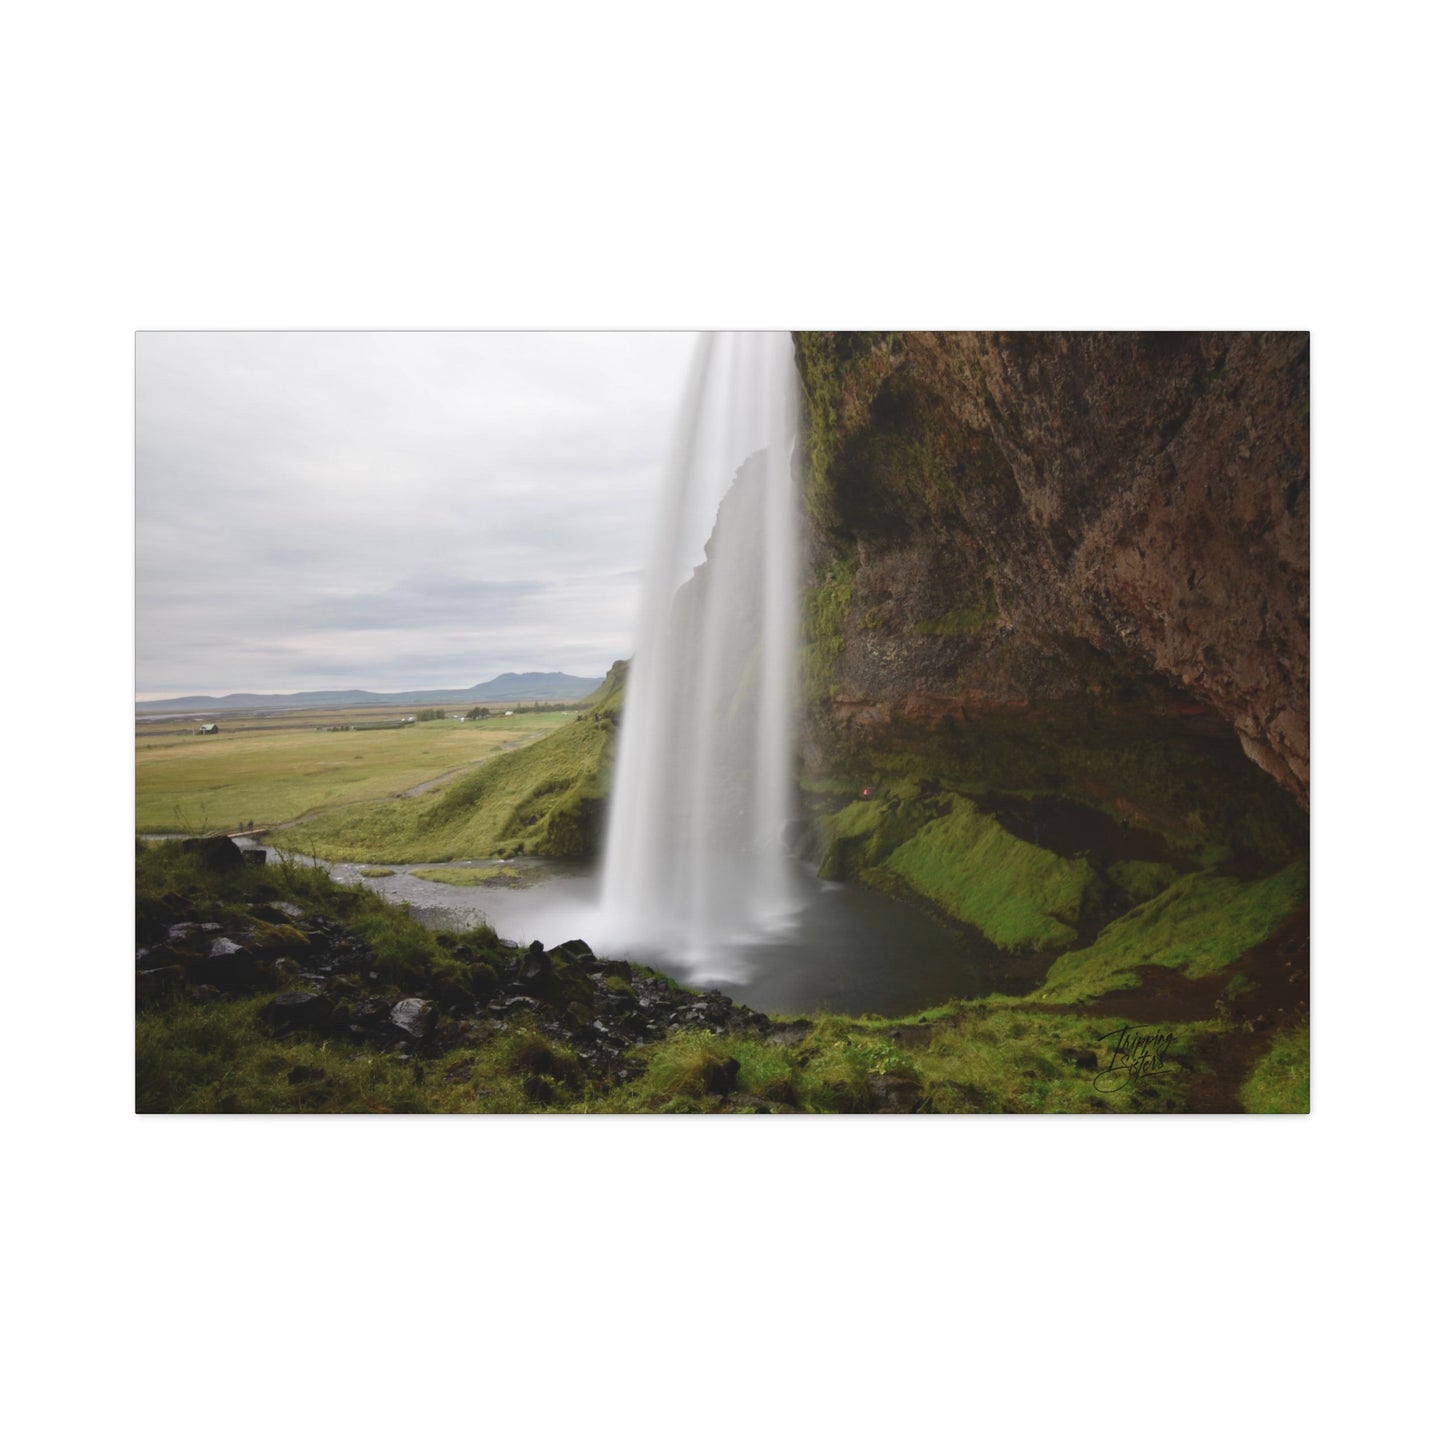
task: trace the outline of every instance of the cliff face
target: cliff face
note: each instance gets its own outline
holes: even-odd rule
[[[1307,334],[799,333],[795,339],[808,428],[807,507],[811,529],[805,754],[816,772],[900,737],[949,737],[964,754],[1007,718],[1053,729],[1053,776],[1072,783],[1060,749],[1088,723],[1102,743],[1114,722],[1139,738],[1191,738],[1229,771],[1225,735],[1302,808],[1308,808],[1309,367]],[[1095,786],[1127,815],[1130,779],[1091,766]]]

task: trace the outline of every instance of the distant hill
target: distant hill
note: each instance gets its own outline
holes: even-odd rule
[[[585,678],[558,672],[506,673],[467,689],[438,689],[383,693],[355,690],[321,691],[284,694],[233,693],[221,697],[192,696],[136,702],[136,714],[275,708],[351,707],[373,705],[416,706],[455,705],[497,702],[579,701],[602,685],[604,678]]]

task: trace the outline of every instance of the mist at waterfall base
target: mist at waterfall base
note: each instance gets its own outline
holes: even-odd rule
[[[824,883],[788,849],[789,825],[799,817],[795,762],[799,645],[798,384],[789,334],[705,335],[698,344],[678,421],[651,548],[635,652],[629,668],[600,879],[566,868],[540,868],[541,880],[521,889],[487,888],[479,905],[501,936],[552,946],[580,936],[600,955],[646,964],[695,987],[719,988],[738,1001],[771,1011],[905,1012],[983,990],[995,951],[981,939],[971,944],[906,906],[858,887]],[[397,877],[382,888],[427,912],[436,907],[421,881]]]

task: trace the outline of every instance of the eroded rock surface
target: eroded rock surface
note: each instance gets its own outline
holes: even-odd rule
[[[1307,808],[1309,773],[1309,359],[1306,333],[799,333],[797,350],[811,431],[807,504],[812,526],[814,605],[809,746],[817,759],[861,736],[883,736],[901,720],[930,727],[992,713],[1025,712],[1064,698],[1128,696],[1163,715],[1205,712],[1229,725],[1247,756]]]

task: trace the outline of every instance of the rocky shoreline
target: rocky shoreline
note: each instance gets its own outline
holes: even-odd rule
[[[377,966],[374,950],[346,924],[290,901],[247,900],[242,889],[238,923],[196,922],[180,897],[137,918],[136,1010],[158,1007],[183,995],[195,1001],[270,994],[258,1017],[272,1036],[341,1040],[402,1062],[426,1062],[520,1026],[535,1031],[538,1043],[524,1054],[526,1097],[537,1104],[549,1104],[558,1085],[616,1087],[641,1072],[627,1057],[631,1049],[685,1030],[799,1041],[812,1027],[805,1021],[778,1021],[716,992],[697,993],[650,969],[599,957],[579,938],[548,949],[537,939],[524,949],[487,936],[436,934],[458,967],[443,977],[428,969],[389,984]],[[205,867],[243,877],[252,861],[264,861],[264,850],[241,850],[227,838],[206,838],[181,845],[198,854]],[[737,1060],[723,1059],[706,1079],[707,1092],[760,1111],[790,1111],[795,1103],[784,1090],[775,1098],[737,1096]]]

